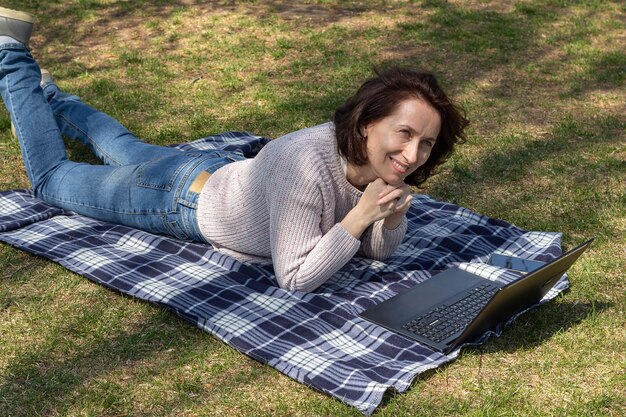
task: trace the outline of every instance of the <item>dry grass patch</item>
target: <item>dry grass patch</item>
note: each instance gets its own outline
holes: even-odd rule
[[[464,0],[449,0],[449,3],[463,9],[504,13],[511,13],[515,11],[516,7],[519,3],[518,1],[506,0],[472,0],[468,1]]]

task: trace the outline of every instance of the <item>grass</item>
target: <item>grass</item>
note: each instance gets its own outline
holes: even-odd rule
[[[372,1],[311,0],[296,4],[280,1],[223,2],[84,0],[53,1],[9,0],[2,5],[36,12],[40,21],[32,41],[34,55],[56,78],[61,87],[115,117],[146,141],[163,144],[185,141],[224,130],[245,130],[273,137],[328,120],[333,109],[366,77],[372,65],[402,64],[430,69],[465,107],[472,122],[468,142],[420,191],[532,230],[562,231],[566,249],[593,235],[598,237],[593,247],[571,270],[572,290],[554,302],[522,317],[500,338],[462,354],[456,362],[420,376],[406,394],[389,393],[376,415],[465,416],[617,416],[626,414],[625,238],[626,234],[626,118],[624,5],[616,1],[595,0],[503,1],[474,0]],[[160,308],[114,294],[57,265],[0,244],[0,416],[338,415],[357,416],[356,410],[304,386],[243,355]],[[29,187],[17,144],[11,137],[8,114],[0,110],[0,189]],[[85,159],[85,151],[72,146],[71,155]]]

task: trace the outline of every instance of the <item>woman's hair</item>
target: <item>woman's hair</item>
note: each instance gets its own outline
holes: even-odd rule
[[[363,135],[364,128],[392,114],[401,102],[415,98],[423,100],[437,111],[441,119],[441,129],[427,162],[406,178],[405,182],[410,185],[420,185],[434,173],[436,166],[443,163],[451,154],[456,143],[463,143],[466,139],[464,130],[469,124],[464,111],[453,103],[442,90],[432,73],[394,67],[381,72],[375,69],[376,76],[364,82],[354,96],[350,97],[344,104],[335,110],[333,121],[340,154],[349,162],[358,166],[364,165],[368,162],[367,151],[367,142]]]

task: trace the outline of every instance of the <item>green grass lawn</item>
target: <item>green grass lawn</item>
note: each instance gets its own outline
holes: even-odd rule
[[[40,21],[31,43],[35,58],[54,75],[60,87],[116,118],[151,143],[166,144],[185,141],[227,130],[245,130],[272,137],[329,120],[332,110],[370,74],[372,65],[402,64],[431,70],[466,109],[472,122],[467,143],[420,191],[528,229],[564,232],[565,250],[595,235],[594,247],[569,271],[573,289],[557,300],[520,318],[504,335],[477,349],[465,350],[457,362],[420,376],[406,394],[388,394],[376,416],[622,416],[626,414],[626,241],[626,66],[625,5],[618,1],[588,0],[497,1],[479,0],[368,1],[312,0],[295,4],[282,0],[234,2],[83,0],[7,0],[2,5],[36,13]],[[298,383],[245,356],[162,309],[112,293],[51,262],[0,244],[0,416],[259,416],[358,416],[354,409]],[[17,142],[11,137],[8,113],[0,109],[0,189],[29,188]],[[86,158],[84,150],[72,145],[71,157]]]

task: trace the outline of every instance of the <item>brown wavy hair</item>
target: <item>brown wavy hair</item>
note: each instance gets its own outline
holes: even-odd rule
[[[364,82],[354,96],[350,97],[346,102],[335,110],[332,120],[335,126],[335,133],[340,154],[349,162],[358,166],[363,166],[368,162],[367,153],[367,143],[362,133],[367,126],[392,114],[404,100],[416,98],[425,101],[437,111],[441,119],[441,129],[428,160],[414,172],[405,179],[406,184],[418,186],[435,173],[435,168],[444,162],[452,153],[456,144],[466,142],[466,137],[464,131],[469,122],[463,109],[454,104],[440,87],[435,76],[429,72],[394,67],[381,72],[374,68],[376,76]]]

